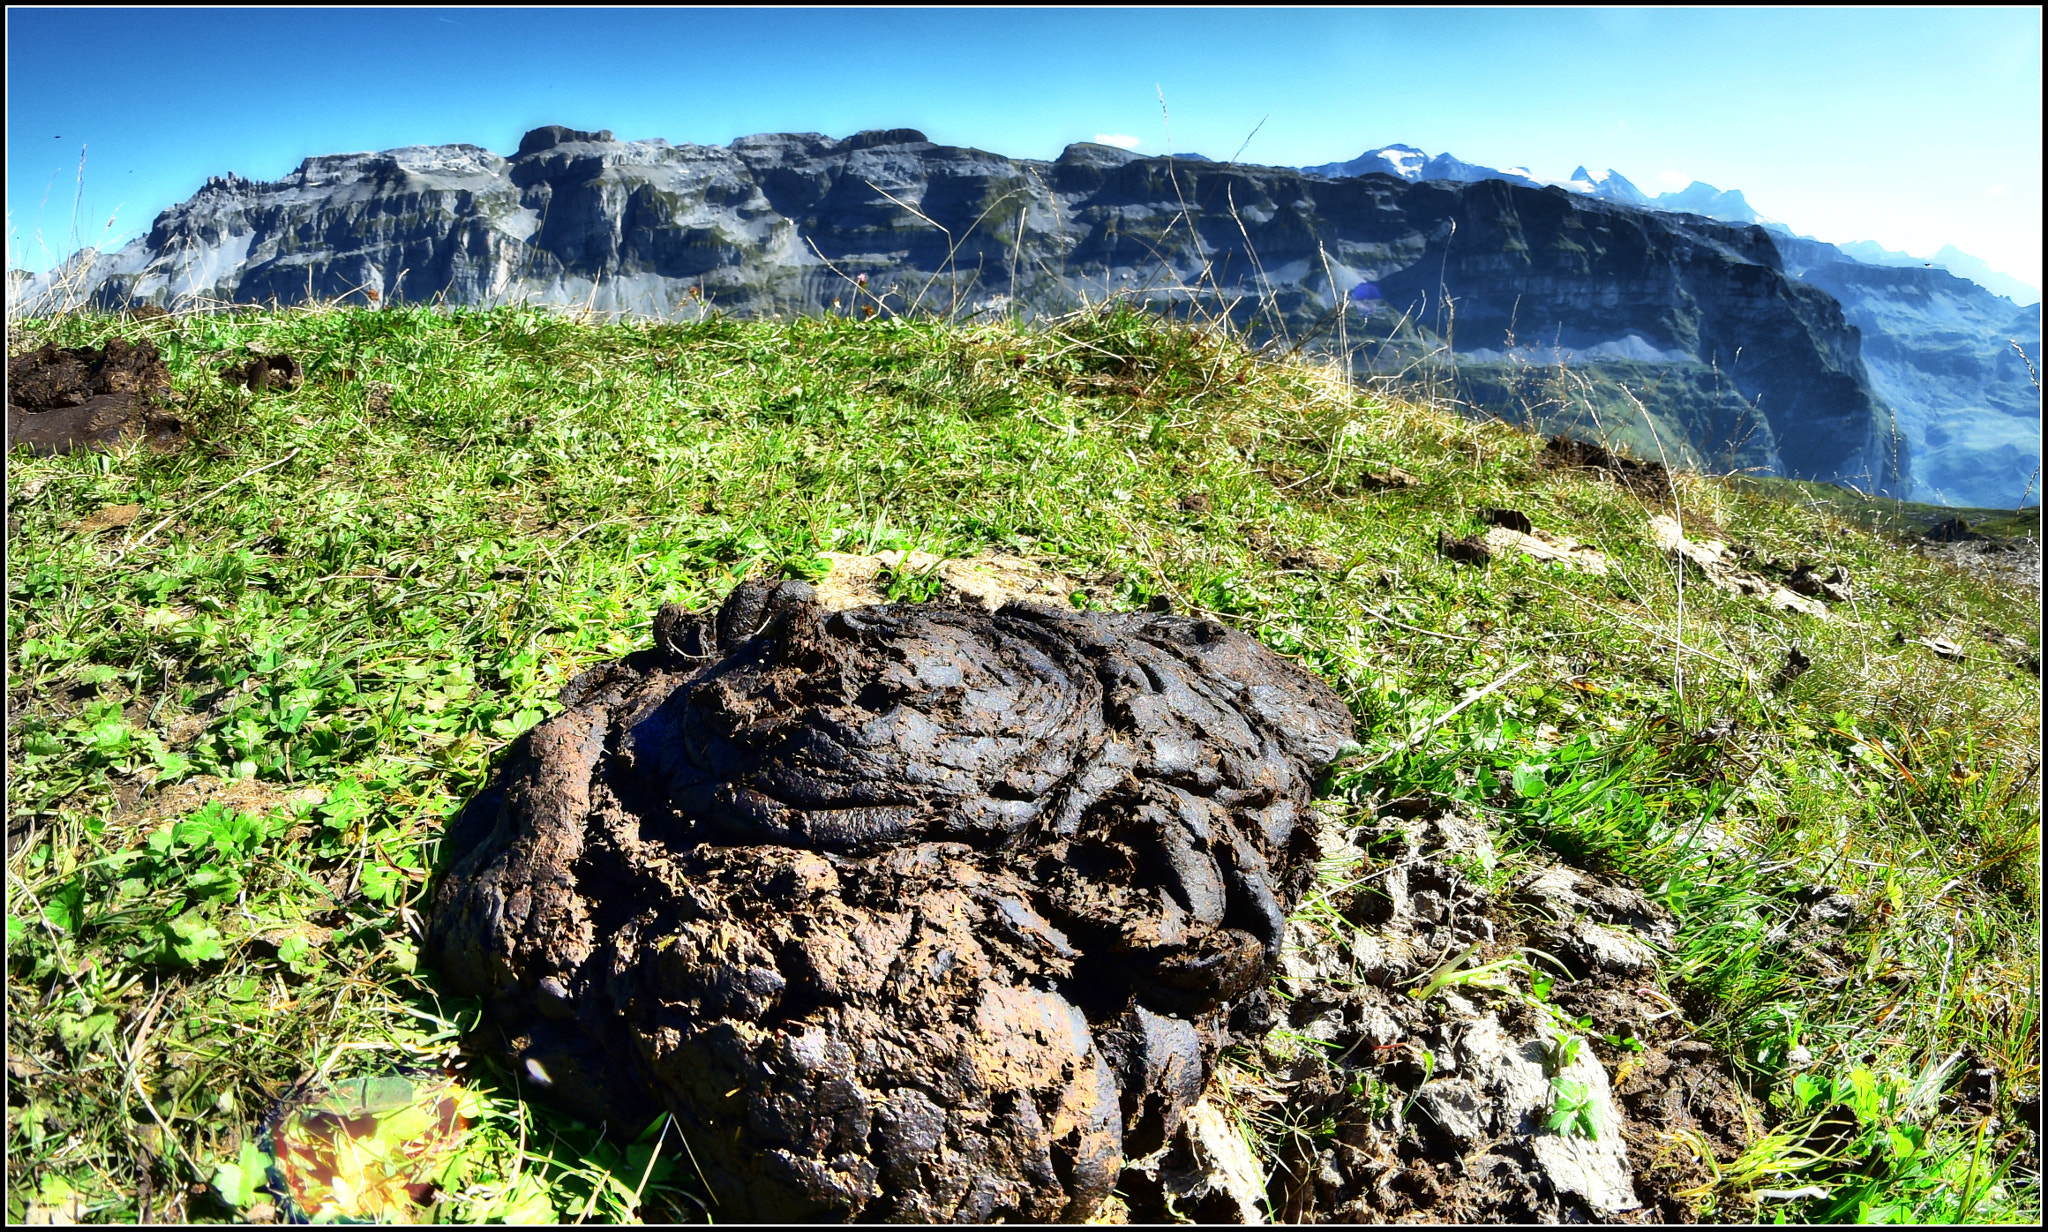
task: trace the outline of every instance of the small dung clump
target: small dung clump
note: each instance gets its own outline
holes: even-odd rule
[[[805,582],[740,585],[715,615],[661,608],[653,648],[584,673],[564,691],[566,710],[532,730],[449,829],[427,954],[457,991],[484,999],[490,1043],[533,1091],[582,1117],[636,1131],[663,1108],[674,1115],[723,1219],[1070,1220],[1087,1217],[1109,1192],[1124,1161],[1167,1143],[1204,1089],[1220,1047],[1271,1026],[1265,987],[1315,848],[1307,809],[1317,777],[1352,736],[1350,712],[1323,682],[1220,623],[1171,615],[1080,612],[1016,601],[995,611],[924,604],[825,609]]]

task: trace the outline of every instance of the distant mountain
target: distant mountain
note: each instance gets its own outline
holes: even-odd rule
[[[1872,240],[1841,243],[1834,245],[1843,254],[1867,264],[1898,267],[1919,266],[1932,266],[1932,261],[1912,256],[1902,251],[1886,249]],[[1802,235],[1802,240],[1815,238]]]
[[[1370,174],[1388,174],[1412,183],[1437,180],[1474,184],[1491,178],[1534,187],[1542,186],[1522,168],[1502,170],[1463,162],[1447,153],[1432,157],[1415,147],[1397,144],[1370,150],[1347,162],[1300,168],[1309,173],[1338,178]]]
[[[1753,224],[1759,222],[1759,216],[1748,204],[1740,190],[1720,190],[1702,181],[1693,181],[1685,189],[1661,194],[1651,204],[1656,208],[1698,214],[1730,222]]]
[[[1581,165],[1563,186],[1569,190],[1603,199],[1655,209],[1696,214],[1732,223],[1753,224],[1761,221],[1739,190],[1723,191],[1701,181],[1695,181],[1683,190],[1663,193],[1652,199],[1613,168],[1594,175]]]
[[[1596,175],[1589,173],[1585,167],[1579,166],[1565,187],[1573,191],[1607,200],[1614,200],[1633,205],[1647,206],[1655,204],[1631,182],[1619,173],[1611,169]]]
[[[1309,173],[1337,177],[1387,173],[1412,183],[1436,180],[1469,183],[1493,179],[1539,187],[1543,185],[1524,167],[1499,169],[1464,162],[1447,153],[1433,156],[1415,147],[1397,144],[1366,151],[1353,160],[1300,168]],[[1651,208],[1684,212],[1741,224],[1757,223],[1760,219],[1738,190],[1723,191],[1697,180],[1684,189],[1651,198],[1613,168],[1594,175],[1581,165],[1561,187],[1585,196]]]
[[[1079,142],[1050,163],[931,143],[914,130],[867,131],[839,141],[816,134],[763,134],[712,148],[547,127],[528,134],[510,158],[470,145],[313,157],[275,184],[219,176],[157,218],[149,234],[115,253],[79,253],[63,272],[105,307],[204,299],[285,304],[378,292],[378,300],[477,305],[527,300],[651,314],[912,311],[1056,313],[1112,298],[1231,320],[1245,330],[1344,350],[1360,371],[1432,370],[1445,392],[1477,411],[1617,440],[1653,457],[1900,491],[1910,464],[1859,357],[1860,339],[1829,294],[1787,278],[1764,231],[1494,177],[1462,182],[1379,174],[1335,177],[1289,169],[1140,156],[1105,145]],[[1387,148],[1375,156],[1405,168],[1407,151]]]
[[[1988,263],[1951,245],[1946,245],[1928,258],[1915,257],[1906,253],[1887,249],[1871,241],[1855,241],[1836,245],[1845,254],[1868,264],[1898,267],[1929,268],[1944,270],[1967,279],[2017,304],[2039,304],[2042,298],[2041,289],[2012,276],[1993,269]]]

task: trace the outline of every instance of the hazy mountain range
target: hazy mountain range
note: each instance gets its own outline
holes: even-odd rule
[[[1982,259],[1961,251],[1953,245],[1946,245],[1926,259],[1885,248],[1872,241],[1854,241],[1836,245],[1844,254],[1867,264],[1900,267],[1918,267],[1942,269],[1970,280],[2002,297],[2023,305],[2041,303],[2041,289],[1991,267]]]
[[[217,176],[119,252],[82,252],[49,276],[10,272],[10,293],[32,298],[62,284],[108,308],[202,297],[250,304],[353,297],[472,305],[531,300],[645,314],[941,311],[1046,315],[1113,296],[1227,319],[1252,333],[1345,352],[1360,373],[1403,372],[1482,412],[1609,439],[1714,469],[1748,469],[1984,505],[2016,502],[2038,457],[2038,400],[2028,409],[1999,358],[2018,307],[1942,270],[1865,266],[1822,244],[1788,262],[1785,235],[1624,196],[1635,189],[1611,174],[1569,189],[1388,146],[1362,174],[1160,158],[1082,142],[1050,161],[934,144],[913,130],[749,136],[724,147],[629,141],[552,126],[529,133],[509,157],[466,144],[314,157],[276,183]],[[1696,184],[1687,202],[1730,211],[1741,198]],[[1919,359],[1930,330],[1947,340],[1932,368]],[[1928,489],[1922,456],[1939,460]]]
[[[1584,195],[1652,208],[1699,214],[1729,222],[1758,223],[1783,234],[1794,234],[1787,226],[1759,216],[1739,190],[1723,190],[1696,180],[1683,189],[1650,196],[1613,168],[1595,173],[1580,165],[1561,186]],[[1432,156],[1415,147],[1397,144],[1370,150],[1349,161],[1301,168],[1317,174],[1339,176],[1377,173],[1394,175],[1414,183],[1428,178],[1470,182],[1496,178],[1539,187],[1543,185],[1525,166],[1500,169],[1467,163],[1448,153]],[[1948,244],[1927,259],[1887,249],[1871,241],[1854,241],[1835,245],[1849,257],[1870,264],[1942,269],[1967,279],[2019,305],[2040,303],[2041,289],[1991,267],[1984,261]]]
[[[1546,185],[1523,166],[1499,169],[1466,163],[1447,153],[1433,156],[1415,147],[1397,144],[1367,151],[1351,161],[1301,168],[1312,173],[1330,176],[1389,174],[1415,183],[1430,179],[1472,183],[1494,178],[1538,188]],[[1588,196],[1633,205],[1692,213],[1736,223],[1754,223],[1760,220],[1738,190],[1724,192],[1697,180],[1683,190],[1650,197],[1613,169],[1594,174],[1581,165],[1561,187]]]

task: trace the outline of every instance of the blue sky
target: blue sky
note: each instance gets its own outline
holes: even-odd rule
[[[1950,242],[2039,287],[2041,279],[2041,14],[2035,8],[1806,10],[1121,10],[12,9],[8,13],[8,264],[41,269],[74,245],[124,243],[214,173],[277,179],[308,155],[465,141],[509,153],[525,130],[546,123],[716,145],[755,132],[920,127],[934,140],[1047,159],[1073,140],[1127,137],[1145,154],[1167,150],[1166,95],[1173,149],[1285,166],[1337,161],[1394,141],[1492,166],[1526,165],[1545,178],[1613,166],[1651,194],[1697,179],[1742,191],[1761,213],[1827,240],[1868,239],[1924,255]]]

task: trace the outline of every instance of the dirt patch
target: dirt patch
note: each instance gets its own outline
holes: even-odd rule
[[[1668,501],[1672,494],[1670,474],[1661,463],[1642,461],[1618,454],[1601,445],[1558,435],[1549,439],[1538,459],[1538,465],[1546,469],[1576,469],[1598,471],[1604,477],[1645,497],[1660,501]]]
[[[151,823],[182,818],[213,802],[243,813],[259,815],[298,804],[317,804],[327,799],[323,789],[312,787],[286,791],[253,778],[226,780],[210,775],[198,775],[141,795],[132,811],[138,823]]]
[[[826,551],[820,555],[832,565],[828,574],[814,589],[814,601],[829,610],[886,603],[890,579],[904,575],[922,575],[939,584],[942,602],[994,611],[1013,601],[1035,601],[1065,607],[1082,584],[1038,562],[1002,553],[950,560],[920,551],[891,550],[866,556]]]
[[[1692,1218],[1680,1191],[1706,1176],[1697,1156],[1673,1157],[1673,1134],[1696,1135],[1718,1159],[1733,1159],[1747,1139],[1745,1104],[1725,1056],[1689,1037],[1679,1009],[1653,986],[1659,953],[1675,936],[1670,916],[1627,883],[1556,865],[1519,876],[1499,895],[1488,894],[1463,871],[1494,860],[1484,827],[1445,813],[1394,822],[1349,838],[1324,832],[1325,859],[1362,846],[1352,891],[1333,904],[1344,924],[1312,911],[1291,922],[1282,980],[1289,1029],[1312,1045],[1282,1057],[1268,1044],[1264,1058],[1298,1132],[1267,1136],[1282,1147],[1268,1192],[1275,1216],[1291,1221],[1553,1222]],[[1531,968],[1555,980],[1546,1001],[1529,997]]]
[[[116,337],[103,348],[59,348],[51,344],[8,360],[7,443],[9,450],[22,443],[38,454],[63,454],[79,449],[106,449],[142,433],[153,449],[164,453],[181,447],[185,438],[182,423],[162,410],[171,387],[168,371],[155,347],[146,340],[134,343]]]
[[[78,536],[89,536],[128,526],[141,516],[141,504],[128,504],[119,506],[107,506],[65,528]]]
[[[1343,562],[1330,553],[1314,545],[1288,542],[1254,526],[1243,531],[1245,545],[1278,570],[1311,573],[1332,571],[1340,568]]]
[[[1930,537],[1915,545],[1920,552],[1998,585],[2016,587],[2038,595],[2041,589],[2041,564],[2039,539],[2023,538],[2001,540],[1980,537],[1940,539]]]
[[[1363,469],[1349,479],[1341,480],[1330,487],[1330,494],[1343,500],[1366,494],[1392,490],[1404,490],[1422,487],[1422,480],[1399,467],[1389,467],[1382,471]]]
[[[1315,778],[1351,737],[1352,717],[1333,691],[1243,635],[1210,620],[1076,611],[1035,603],[826,607],[807,583],[747,583],[711,615],[665,606],[655,620],[656,648],[583,674],[563,694],[568,710],[532,731],[449,830],[427,953],[457,991],[485,998],[488,1025],[480,1039],[533,1090],[585,1117],[636,1132],[661,1108],[673,1113],[724,1219],[892,1218],[929,1222],[1084,1218],[1108,1196],[1124,1162],[1177,1142],[1224,1045],[1263,1034],[1274,1018],[1264,989],[1315,847],[1306,811]]]

